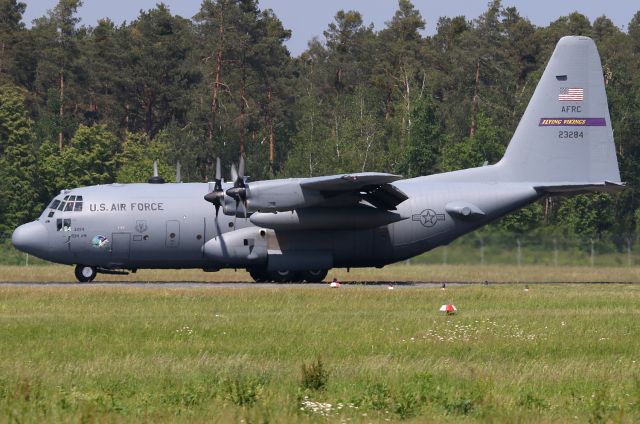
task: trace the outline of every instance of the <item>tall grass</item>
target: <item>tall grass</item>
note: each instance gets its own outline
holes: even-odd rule
[[[413,421],[581,422],[632,421],[640,420],[640,286],[630,285],[562,285],[531,286],[529,292],[516,285],[451,287],[446,289],[326,288],[241,290],[213,288],[157,289],[110,287],[0,287],[0,421],[74,421],[283,422],[354,421],[358,422]],[[461,312],[451,317],[438,314],[438,306],[453,301]]]

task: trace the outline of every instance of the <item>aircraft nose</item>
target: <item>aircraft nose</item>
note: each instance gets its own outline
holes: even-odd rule
[[[15,229],[12,235],[12,244],[18,249],[26,253],[37,254],[46,250],[48,246],[48,233],[43,224],[37,221],[33,221],[22,225]]]

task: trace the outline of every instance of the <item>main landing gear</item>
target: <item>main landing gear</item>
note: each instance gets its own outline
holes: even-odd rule
[[[268,271],[264,269],[253,269],[249,269],[248,271],[252,278],[257,282],[270,282],[270,281],[278,283],[291,282],[306,282],[313,283],[322,282],[329,270],[324,269],[300,271],[282,270],[272,271]]]
[[[95,267],[77,264],[75,268],[75,276],[79,282],[90,282],[94,280],[97,274],[97,268]]]

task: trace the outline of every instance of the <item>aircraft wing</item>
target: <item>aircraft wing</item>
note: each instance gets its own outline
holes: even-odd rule
[[[357,173],[305,178],[299,183],[303,188],[312,189],[323,191],[335,191],[356,190],[371,185],[380,185],[390,183],[402,179],[402,176],[385,173],[364,172],[362,173]]]
[[[408,199],[407,195],[391,183],[402,178],[402,176],[384,173],[353,173],[327,176],[304,178],[281,179],[250,182],[243,187],[238,187],[233,190],[242,190],[242,196],[238,202],[246,201],[246,209],[249,213],[258,212],[282,212],[314,207],[330,208],[343,208],[352,207],[365,201],[375,208],[388,211],[397,209],[398,205]],[[235,201],[228,194],[225,198],[225,213],[236,213]]]
[[[331,197],[345,193],[356,193],[360,195],[362,199],[368,202],[378,208],[388,210],[395,210],[397,205],[408,199],[408,196],[398,188],[389,183],[402,179],[402,176],[385,173],[379,173],[367,172],[365,173],[358,173],[316,177],[306,178],[301,181],[300,185],[303,190],[314,190],[318,191],[327,197]]]

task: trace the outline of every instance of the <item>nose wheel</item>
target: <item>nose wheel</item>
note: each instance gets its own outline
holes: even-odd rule
[[[97,270],[95,267],[83,265],[78,264],[75,268],[75,276],[79,282],[90,282],[94,280],[97,274]]]

